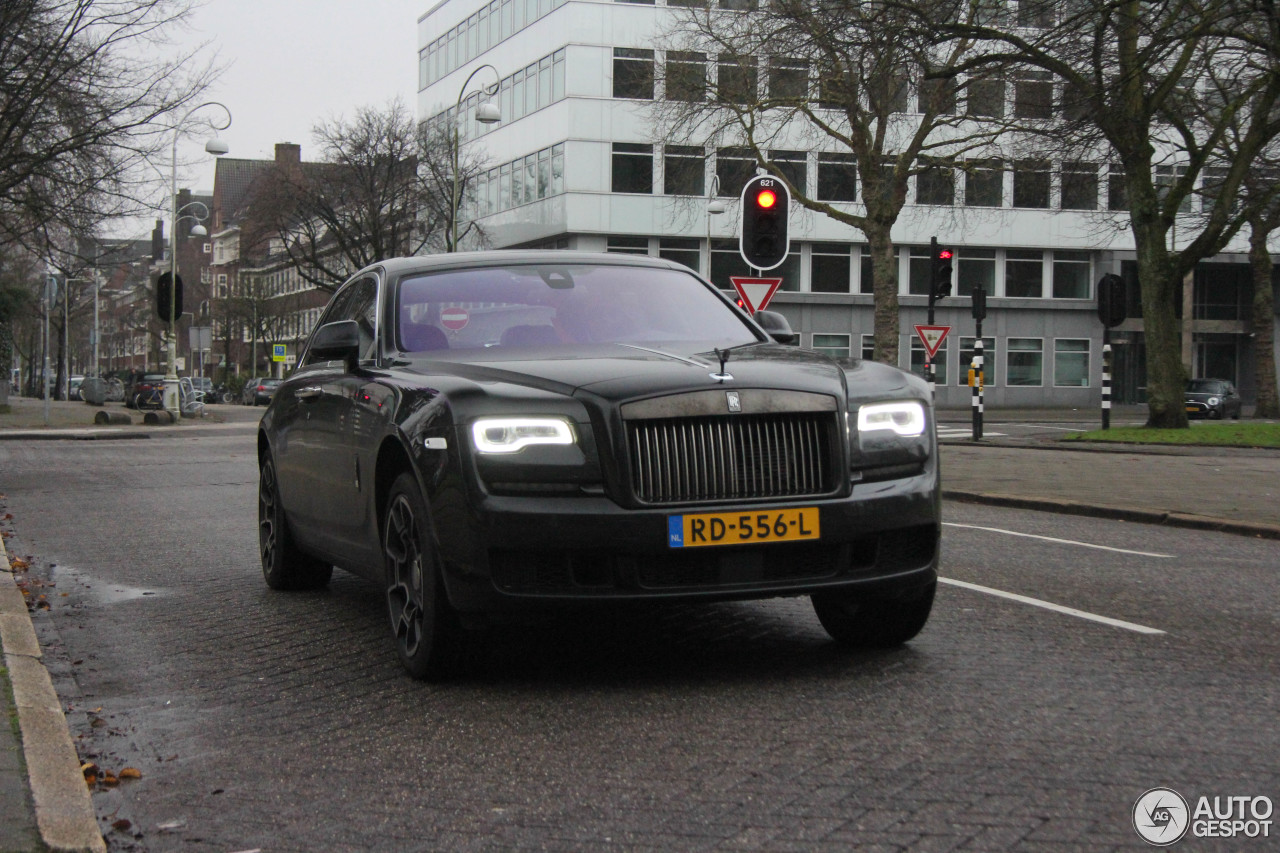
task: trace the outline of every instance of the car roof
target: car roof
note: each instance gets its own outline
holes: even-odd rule
[[[569,250],[490,250],[395,258],[383,260],[360,270],[353,278],[372,270],[380,269],[390,276],[396,277],[411,273],[463,267],[523,265],[534,264],[582,264],[620,266],[638,266],[689,271],[685,265],[655,257],[617,253],[594,253]]]

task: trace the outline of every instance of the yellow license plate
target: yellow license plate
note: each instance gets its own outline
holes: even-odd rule
[[[1199,407],[1190,405],[1187,405],[1185,408],[1186,412],[1194,413],[1199,411]]]
[[[740,512],[685,514],[668,517],[669,546],[673,548],[727,545],[739,545],[815,539],[820,538],[819,511],[816,507],[746,511]]]

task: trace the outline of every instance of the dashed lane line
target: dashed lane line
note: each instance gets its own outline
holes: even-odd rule
[[[1167,633],[1162,630],[1093,613],[1018,594],[953,579],[940,577],[938,582],[1038,607],[1059,613],[1146,635],[1161,635]]]

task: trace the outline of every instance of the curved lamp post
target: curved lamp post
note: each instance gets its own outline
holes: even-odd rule
[[[216,130],[225,130],[232,124],[231,111],[222,102],[208,101],[191,108],[173,127],[171,170],[171,233],[170,283],[167,353],[168,365],[164,382],[163,403],[165,409],[176,419],[180,417],[179,388],[176,365],[176,285],[178,274],[178,246],[177,241],[179,214],[177,187],[177,144],[185,125],[194,113],[206,107],[213,106],[221,108],[226,114],[226,123],[213,125]],[[221,156],[229,152],[229,146],[222,140],[216,137],[207,141],[205,148],[206,152],[215,156]],[[197,236],[207,235],[207,231],[199,223],[200,217],[188,216],[198,222],[191,232]],[[205,209],[205,219],[208,215],[208,208],[200,202],[192,202],[181,209],[198,204]]]
[[[492,71],[499,79],[487,87],[482,87],[481,92],[491,99],[498,93],[500,86],[500,74],[494,66],[486,63],[473,70],[462,85],[456,104],[452,152],[452,167],[453,177],[452,184],[449,252],[456,252],[458,240],[458,223],[460,203],[460,144],[461,104],[472,81],[479,72],[485,69]],[[483,124],[493,124],[501,120],[500,110],[492,101],[486,100],[477,105],[476,120]]]

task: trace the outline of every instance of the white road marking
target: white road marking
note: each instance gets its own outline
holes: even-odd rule
[[[937,432],[939,438],[964,438],[972,436],[972,427],[938,427]],[[996,437],[1005,437],[1006,433],[990,432],[984,429],[983,436],[987,438]]]
[[[1004,529],[948,522],[942,522],[945,526],[999,533],[1012,536],[1037,539],[1045,541],[1113,552],[1148,557],[1174,559],[1175,555],[1139,551],[1095,544],[1046,536],[1018,532]]]
[[[1165,631],[1138,624],[1116,619],[1013,593],[953,579],[940,577],[939,582],[1043,608],[1052,611],[1143,634],[1154,635],[1166,634]]]

